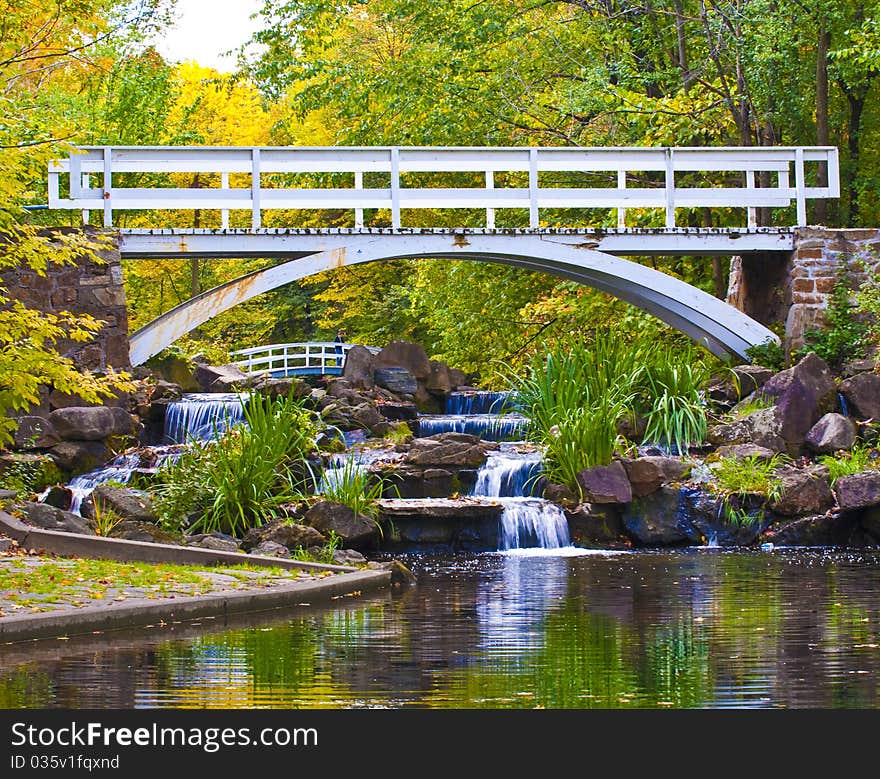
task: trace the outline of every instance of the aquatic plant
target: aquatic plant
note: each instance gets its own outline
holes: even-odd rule
[[[880,451],[875,447],[865,444],[858,444],[848,451],[840,451],[833,455],[823,455],[818,458],[820,463],[828,468],[832,486],[839,478],[870,470],[880,468]]]
[[[284,514],[282,506],[296,500],[308,487],[314,476],[308,458],[315,450],[318,425],[314,415],[293,395],[271,400],[252,392],[243,402],[245,424],[233,427],[215,441],[191,444],[175,463],[160,469],[154,489],[156,509],[162,524],[173,531],[185,530],[190,533],[220,531],[236,535]]]
[[[757,516],[751,513],[744,507],[751,497],[757,496],[771,502],[781,497],[782,491],[782,482],[775,470],[791,460],[786,455],[778,454],[768,459],[763,459],[756,455],[740,458],[722,458],[713,469],[716,480],[713,485],[724,507],[726,519],[731,522],[740,524],[753,522],[763,517],[763,508],[759,510]]]
[[[322,495],[327,500],[345,505],[357,514],[368,517],[375,522],[381,533],[382,529],[378,519],[378,500],[385,494],[391,493],[399,495],[397,488],[388,478],[378,474],[372,473],[361,467],[355,457],[347,457],[340,468],[335,469],[335,478],[326,481],[322,489]]]

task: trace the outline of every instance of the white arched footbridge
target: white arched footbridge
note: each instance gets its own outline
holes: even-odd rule
[[[771,331],[733,307],[669,275],[621,258],[627,256],[783,254],[793,249],[793,227],[756,227],[757,208],[791,209],[794,226],[806,225],[806,199],[839,197],[837,149],[830,147],[722,148],[377,148],[102,147],[77,150],[49,167],[49,208],[80,209],[87,223],[93,210],[101,210],[104,227],[112,227],[114,211],[154,212],[198,210],[203,224],[215,218],[220,228],[144,228],[119,230],[122,257],[277,257],[281,262],[198,295],[157,318],[131,336],[131,362],[136,366],[209,319],[257,295],[325,270],[384,260],[432,258],[496,262],[574,280],[610,294],[651,313],[718,354],[743,356],[747,348],[777,338]],[[333,224],[340,224],[340,214],[350,213],[351,228],[288,229],[263,227],[264,212],[286,210],[333,211]],[[676,209],[719,209],[745,216],[743,228],[694,229],[676,226]],[[485,210],[485,228],[403,228],[427,211],[448,213],[456,209]],[[633,208],[641,220],[653,209],[663,214],[664,228],[628,228]],[[617,228],[584,227],[598,211],[601,219],[616,211]],[[809,186],[810,165],[825,167],[827,186]],[[511,224],[526,223],[527,227],[496,227],[498,212]],[[549,215],[561,228],[542,226],[541,213]],[[245,217],[249,226],[229,228],[231,219],[240,224]],[[154,186],[140,187],[147,172]],[[69,198],[61,198],[62,185],[69,187]]]

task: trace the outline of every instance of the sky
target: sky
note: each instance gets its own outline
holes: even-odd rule
[[[177,21],[155,44],[158,51],[166,60],[173,61],[195,60],[202,65],[212,67],[222,72],[229,72],[235,68],[235,56],[223,57],[222,53],[244,44],[258,27],[258,23],[249,19],[250,15],[262,6],[262,0],[178,0],[176,13]]]

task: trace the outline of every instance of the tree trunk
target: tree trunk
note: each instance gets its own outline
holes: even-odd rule
[[[849,162],[847,173],[847,188],[849,204],[848,226],[853,227],[858,226],[860,216],[859,199],[856,184],[859,162],[861,123],[867,90],[860,90],[859,94],[847,90],[846,94],[849,108],[848,125],[848,140]]]
[[[816,69],[816,142],[818,146],[830,146],[829,119],[829,91],[827,61],[831,37],[823,23],[819,30],[818,37]],[[827,202],[823,199],[817,199],[814,206],[815,222],[820,225],[824,225],[827,221]],[[828,185],[828,174],[827,163],[821,162],[818,166],[816,183],[818,187],[824,187]]]

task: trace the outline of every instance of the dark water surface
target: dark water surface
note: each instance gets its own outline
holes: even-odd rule
[[[691,550],[673,553],[592,554],[579,557],[484,555],[410,557],[406,560],[419,577],[420,585],[367,600],[337,601],[339,608],[247,617],[226,627],[211,621],[78,638],[0,646],[0,708],[196,707],[407,707],[473,708],[764,707],[880,708],[880,552]]]

